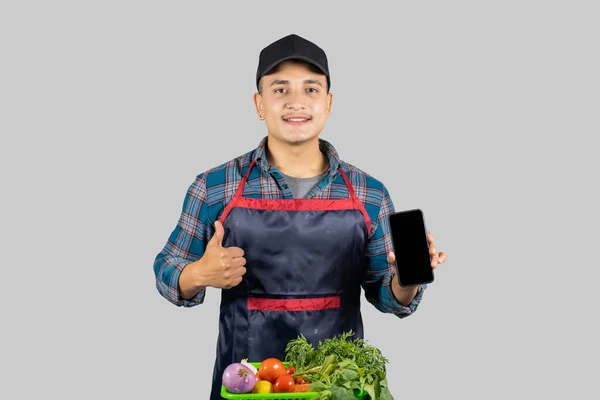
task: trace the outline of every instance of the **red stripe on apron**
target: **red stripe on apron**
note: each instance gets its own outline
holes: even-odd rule
[[[247,306],[249,310],[284,311],[293,311],[316,310],[331,309],[340,307],[340,296],[332,296],[330,297],[299,299],[281,299],[259,298],[250,297],[247,301]]]
[[[247,198],[242,196],[244,186],[255,163],[253,159],[246,174],[243,178],[231,201],[228,203],[218,221],[223,223],[233,207],[269,210],[275,210],[308,211],[313,210],[326,211],[339,210],[358,209],[362,213],[367,225],[367,231],[370,236],[372,226],[370,218],[365,208],[356,195],[351,183],[344,171],[340,168],[341,175],[346,184],[350,194],[350,198],[333,200],[329,199],[317,199],[313,198],[307,199],[263,199]]]

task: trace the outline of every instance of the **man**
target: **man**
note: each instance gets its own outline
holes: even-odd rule
[[[218,399],[223,370],[231,363],[247,358],[252,362],[271,357],[283,359],[287,342],[302,333],[315,347],[322,340],[352,329],[362,339],[363,329],[360,308],[361,287],[365,290],[366,299],[379,310],[403,318],[415,312],[426,287],[401,287],[394,275],[395,256],[392,252],[387,218],[395,209],[384,184],[357,168],[341,160],[334,147],[319,137],[332,106],[331,82],[326,55],[318,46],[296,35],[289,35],[269,45],[260,52],[254,100],[258,118],[265,121],[268,133],[256,149],[199,175],[188,190],[179,222],[154,264],[158,290],[162,296],[178,306],[190,307],[203,303],[207,286],[222,289],[218,340],[211,399]],[[446,254],[437,252],[428,232],[433,268],[446,260]]]

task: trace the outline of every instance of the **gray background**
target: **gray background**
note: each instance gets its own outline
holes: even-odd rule
[[[422,207],[439,250],[448,252],[449,260],[438,269],[417,314],[401,321],[363,304],[367,339],[389,357],[390,388],[397,399],[463,399],[598,398],[597,268],[599,91],[598,8],[593,1],[437,1],[369,2],[356,6],[316,2],[170,2],[122,1],[1,2],[0,11],[0,112],[2,193],[1,222],[2,285],[1,398],[121,399],[207,398],[217,333],[219,292],[209,289],[204,305],[191,309],[176,308],[158,295],[151,264],[177,222],[185,192],[198,173],[254,148],[267,131],[255,114],[252,98],[259,50],[281,36],[295,32],[321,45],[328,53],[332,73],[333,111],[321,137],[331,141],[345,159],[385,182],[398,210]]]

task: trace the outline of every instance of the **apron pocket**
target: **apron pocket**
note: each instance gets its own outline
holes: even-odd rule
[[[340,296],[329,296],[316,298],[286,299],[260,298],[254,297],[248,298],[248,342],[249,346],[248,353],[249,360],[259,362],[267,358],[275,357],[284,362],[285,354],[285,349],[290,340],[295,339],[301,334],[316,348],[319,341],[322,341],[339,333],[340,325]]]

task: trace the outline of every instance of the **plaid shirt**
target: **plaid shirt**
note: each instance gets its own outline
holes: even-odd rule
[[[162,296],[177,306],[191,307],[203,303],[206,291],[202,290],[192,299],[183,299],[180,295],[178,282],[182,269],[188,264],[201,258],[204,253],[206,244],[214,234],[214,224],[235,193],[252,160],[256,160],[256,166],[251,172],[243,191],[244,197],[269,199],[292,199],[293,195],[283,176],[275,167],[268,164],[265,156],[266,136],[256,149],[198,175],[187,191],[179,219],[165,246],[155,259],[154,268],[157,289]],[[324,178],[308,193],[307,198],[334,199],[348,198],[349,194],[344,181],[337,168],[341,165],[353,186],[357,196],[364,206],[371,220],[367,253],[369,262],[368,272],[362,285],[367,300],[381,312],[390,313],[403,318],[416,311],[427,285],[421,285],[412,303],[405,307],[396,300],[391,288],[391,279],[394,273],[394,266],[386,261],[392,246],[387,217],[395,210],[387,189],[381,182],[352,165],[342,161],[334,147],[325,140],[320,139],[320,148],[329,158],[329,165]]]

